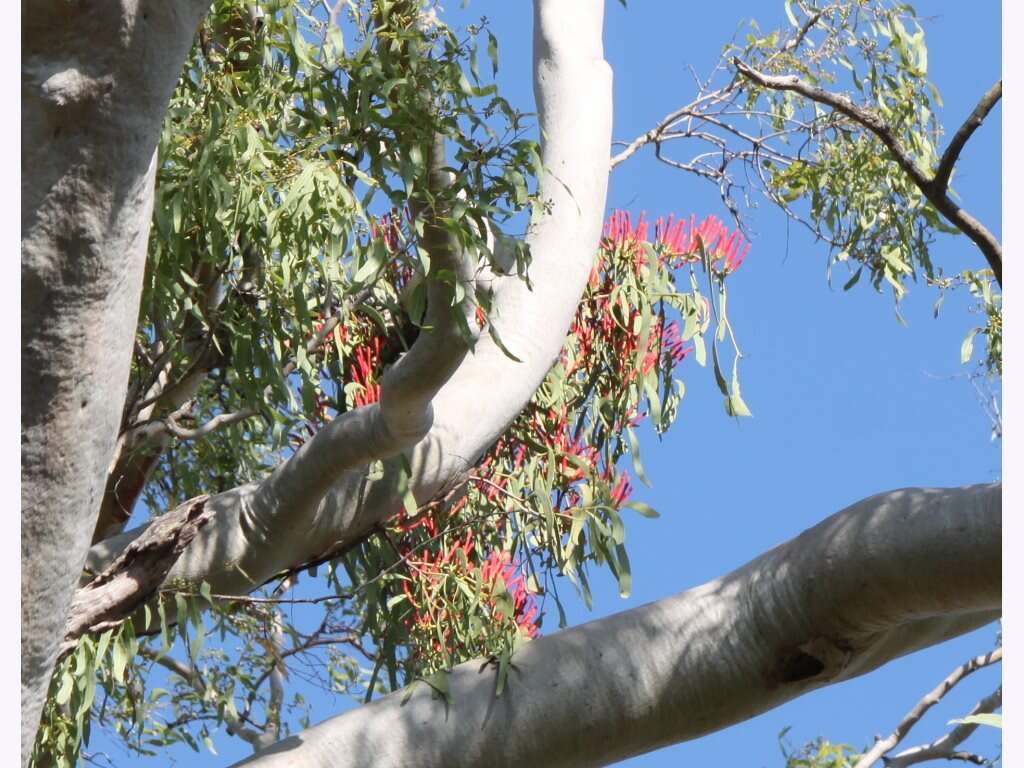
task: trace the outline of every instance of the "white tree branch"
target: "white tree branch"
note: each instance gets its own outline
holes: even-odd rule
[[[722,578],[670,598],[532,641],[513,657],[506,691],[496,699],[494,673],[474,661],[458,666],[449,674],[447,702],[439,701],[423,686],[403,705],[403,692],[392,694],[302,732],[240,764],[255,768],[337,768],[405,766],[431,767],[540,765],[577,766],[603,765],[676,742],[697,738],[748,718],[816,688],[864,674],[897,657],[982,626],[999,616],[1001,601],[1001,486],[992,485],[943,490],[909,489],[878,495],[852,506]]]
[[[456,352],[454,340],[421,334],[423,352],[411,352],[386,375],[382,403],[352,411],[323,429],[265,482],[243,486],[210,499],[216,517],[184,553],[169,578],[208,582],[217,594],[244,594],[276,574],[300,563],[309,562],[359,537],[401,506],[397,467],[389,467],[380,480],[367,478],[369,462],[408,449],[412,491],[423,504],[463,476],[525,406],[557,358],[595,258],[603,220],[611,129],[611,72],[603,57],[601,39],[603,4],[602,0],[536,1],[534,79],[542,136],[542,159],[547,170],[540,187],[551,208],[529,232],[531,287],[517,277],[495,277],[492,319],[505,343],[522,363],[511,359],[488,337],[481,338],[429,403],[433,418],[426,436],[411,442],[412,434],[394,435],[380,412],[394,393],[419,391],[419,403],[440,380]],[[89,557],[90,568],[98,571],[143,529],[136,529],[95,545]]]

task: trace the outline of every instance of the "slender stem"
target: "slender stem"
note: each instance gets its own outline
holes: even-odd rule
[[[879,740],[859,759],[853,768],[869,768],[887,752],[891,750],[901,742],[913,726],[917,724],[928,711],[942,700],[951,689],[963,679],[974,672],[1001,661],[1003,654],[1002,648],[998,648],[989,653],[970,659],[950,673],[938,686],[923,697],[905,716],[889,736]]]

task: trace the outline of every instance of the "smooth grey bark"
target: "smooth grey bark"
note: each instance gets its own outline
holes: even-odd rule
[[[450,696],[443,703],[423,684],[405,704],[400,691],[303,731],[239,764],[255,768],[356,768],[554,765],[562,767],[603,765],[667,745],[699,737],[747,719],[816,688],[862,675],[893,659],[982,626],[998,617],[1001,610],[1001,484],[949,489],[906,489],[874,496],[848,508],[727,575],[678,595],[532,641],[515,655],[504,693],[495,698],[495,673],[478,661],[457,666],[448,677]]]
[[[22,274],[21,278],[22,452],[22,761],[28,760],[71,598],[88,550],[121,417],[136,326],[152,206],[156,146],[169,99],[206,4],[200,0],[170,2],[129,0],[90,3],[43,0],[22,4]]]

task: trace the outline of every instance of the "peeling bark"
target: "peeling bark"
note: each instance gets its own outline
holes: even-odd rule
[[[80,637],[87,633],[101,632],[119,625],[158,591],[173,564],[199,531],[212,518],[212,512],[206,509],[207,496],[200,496],[185,503],[158,519],[137,539],[103,572],[97,575],[85,586],[75,592],[60,651],[60,657],[72,650]]]

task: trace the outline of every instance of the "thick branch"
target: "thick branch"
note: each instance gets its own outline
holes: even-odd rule
[[[474,661],[456,667],[448,676],[449,699],[441,703],[423,686],[403,704],[404,692],[390,695],[293,736],[244,763],[251,768],[397,766],[603,765],[680,741],[697,738],[749,718],[814,689],[864,674],[895,658],[984,625],[999,616],[1001,601],[1001,487],[994,485],[943,490],[909,489],[878,495],[854,505],[722,578],[666,599],[533,641],[515,655],[506,690],[496,699],[494,673]]]
[[[973,658],[957,668],[934,689],[927,694],[908,712],[889,736],[879,740],[859,759],[854,768],[869,768],[886,753],[895,748],[930,709],[940,702],[950,690],[964,678],[974,672],[1002,660],[1002,647],[990,653]]]
[[[374,461],[390,458],[413,447],[429,433],[434,421],[433,399],[463,361],[468,351],[468,344],[455,313],[462,312],[465,327],[472,328],[472,312],[466,300],[454,306],[455,286],[437,276],[444,270],[465,287],[472,287],[473,273],[468,257],[433,219],[444,214],[439,211],[427,211],[423,246],[431,252],[431,272],[427,289],[428,305],[426,323],[410,350],[383,376],[380,402],[343,414],[321,430],[259,486],[253,501],[255,514],[267,520],[286,510],[290,513],[285,525],[294,526],[296,512],[312,514],[331,486],[343,472],[359,469]],[[430,192],[439,194],[448,181],[440,169],[444,164],[444,138],[438,135],[431,152]]]
[[[734,58],[733,63],[743,76],[762,87],[774,90],[791,91],[836,110],[875,135],[889,150],[896,162],[933,206],[975,243],[984,256],[1000,285],[1002,273],[1002,253],[1000,243],[988,229],[954,202],[947,192],[948,173],[943,181],[941,177],[929,177],[902,146],[890,126],[874,112],[855,104],[846,96],[830,92],[800,80],[796,75],[782,76],[767,75]],[[958,147],[951,156],[951,164],[959,153]],[[963,138],[964,143],[973,131],[972,127]],[[976,112],[984,107],[984,97]],[[1001,85],[997,85],[1001,94]]]

